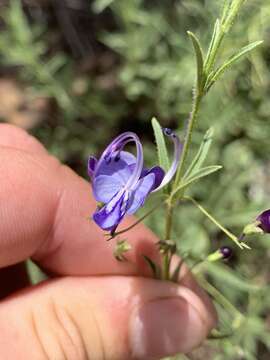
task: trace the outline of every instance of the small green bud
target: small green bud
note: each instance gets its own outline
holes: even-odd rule
[[[119,261],[125,261],[127,260],[125,256],[124,255],[127,251],[131,250],[132,247],[131,246],[127,241],[128,240],[118,240],[116,243],[113,253],[114,257]]]

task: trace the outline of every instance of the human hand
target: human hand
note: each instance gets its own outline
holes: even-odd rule
[[[201,343],[215,324],[216,318],[212,303],[187,270],[183,269],[180,285],[150,279],[147,267],[141,255],[147,255],[152,258],[157,258],[155,234],[140,224],[127,234],[132,247],[128,255],[129,262],[117,262],[112,255],[112,242],[106,242],[103,235],[96,225],[87,219],[96,207],[88,183],[48,154],[41,144],[23,131],[12,126],[3,124],[0,127],[0,196],[1,200],[0,227],[1,238],[0,243],[0,291],[3,299],[0,305],[0,359],[62,360],[98,359],[157,359],[180,352],[188,352]],[[51,276],[49,280],[32,287],[28,284],[22,262],[30,257]],[[128,218],[122,225],[127,227],[133,220]]]

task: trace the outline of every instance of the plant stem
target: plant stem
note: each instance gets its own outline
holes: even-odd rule
[[[189,148],[191,141],[192,133],[198,112],[200,103],[202,98],[202,95],[196,91],[193,103],[192,111],[189,118],[188,122],[186,135],[181,158],[175,181],[171,193],[172,194],[174,190],[177,186],[181,178],[187,156]],[[166,222],[165,229],[165,240],[169,240],[171,236],[172,227],[173,213],[174,207],[172,203],[172,197],[170,196],[167,202]],[[162,271],[164,280],[170,280],[170,272],[171,254],[167,251],[163,256],[163,261]]]
[[[166,215],[165,232],[164,236],[164,240],[170,240],[172,228],[173,212],[173,207],[170,201],[168,203],[167,201]],[[170,251],[166,251],[162,256],[162,279],[165,280],[169,280],[170,278],[170,270],[171,256]]]
[[[193,103],[192,110],[189,117],[188,122],[186,134],[184,144],[180,162],[176,176],[173,188],[173,191],[177,186],[181,178],[184,168],[188,153],[189,148],[190,146],[193,129],[196,121],[197,116],[199,109],[199,107],[202,97],[203,96],[196,91]]]
[[[245,247],[242,242],[239,242],[238,238],[232,233],[227,229],[220,224],[203,206],[199,204],[196,200],[189,196],[185,196],[185,199],[191,201],[207,218],[212,222],[221,230],[234,242],[242,249]]]
[[[165,232],[164,236],[165,240],[169,240],[171,237],[172,226],[173,214],[173,207],[170,201],[167,203],[166,216]]]

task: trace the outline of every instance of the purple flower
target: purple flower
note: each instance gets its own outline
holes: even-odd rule
[[[267,210],[266,210],[259,215],[256,220],[257,220],[258,223],[257,226],[262,229],[265,233],[270,233],[270,209],[269,209]]]
[[[176,171],[179,161],[182,147],[178,137],[169,129],[164,129],[164,133],[172,139],[174,143],[174,160],[169,171],[165,174],[164,170],[159,166],[155,166],[149,169],[143,168],[143,150],[141,142],[135,133],[131,132],[125,132],[114,139],[107,147],[102,154],[99,160],[90,156],[88,163],[88,173],[92,180],[93,193],[95,198],[100,204],[93,216],[93,220],[103,229],[114,233],[117,227],[126,214],[134,214],[139,208],[143,206],[146,199],[149,194],[160,189],[169,183]],[[133,141],[136,146],[136,157],[131,153],[123,150],[124,146]]]

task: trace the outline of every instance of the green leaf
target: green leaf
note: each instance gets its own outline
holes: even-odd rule
[[[203,52],[199,41],[195,34],[189,31],[187,31],[187,33],[191,40],[193,45],[194,51],[196,56],[197,70],[197,87],[200,91],[203,80],[203,64],[204,66]]]
[[[223,167],[219,165],[211,165],[213,166],[209,166],[202,168],[199,169],[190,176],[181,182],[179,186],[173,191],[172,196],[176,196],[179,191],[181,191],[189,186],[194,182],[206,176],[210,175],[210,174],[219,170]]]
[[[232,270],[227,266],[222,264],[208,263],[207,266],[207,270],[210,275],[220,282],[229,286],[236,289],[237,290],[247,292],[256,292],[261,291],[264,289],[262,287],[254,284],[249,283],[238,275]]]
[[[178,259],[178,263],[176,267],[171,275],[170,280],[173,282],[178,283],[179,281],[179,276],[182,266],[184,262],[184,260],[182,257],[179,261]]]
[[[219,19],[217,19],[214,26],[214,30],[212,36],[207,53],[204,65],[204,69],[207,76],[210,67],[211,67],[212,58],[214,54],[216,46],[217,41],[219,37],[220,31],[220,23]]]
[[[97,13],[101,13],[103,11],[108,7],[115,1],[113,0],[96,0],[93,5],[93,10]]]
[[[194,171],[192,175],[189,176],[186,180],[186,181],[193,182],[212,173],[217,171],[221,169],[223,167],[219,165],[211,165],[206,167],[200,168],[196,171]]]
[[[221,22],[223,24],[228,15],[231,8],[231,6],[232,0],[224,0],[223,9],[222,11]]]
[[[249,53],[251,51],[255,48],[263,43],[263,41],[256,41],[239,50],[236,54],[232,55],[228,60],[208,77],[206,85],[206,91],[210,91],[209,90],[214,83],[221,77],[226,70],[242,57]]]
[[[183,178],[185,179],[190,176],[200,168],[204,162],[206,158],[213,139],[213,132],[214,134],[213,128],[209,128],[205,134],[204,136],[201,144],[198,151],[189,167],[186,172]]]
[[[153,277],[156,279],[160,279],[161,274],[161,270],[159,265],[157,264],[151,259],[148,256],[144,255],[143,256],[143,257],[146,262],[149,266],[153,274]]]
[[[155,141],[156,139],[158,157],[160,166],[166,171],[168,171],[169,167],[170,167],[168,154],[166,145],[165,140],[162,129],[159,123],[156,118],[152,118],[152,126],[154,131]]]

